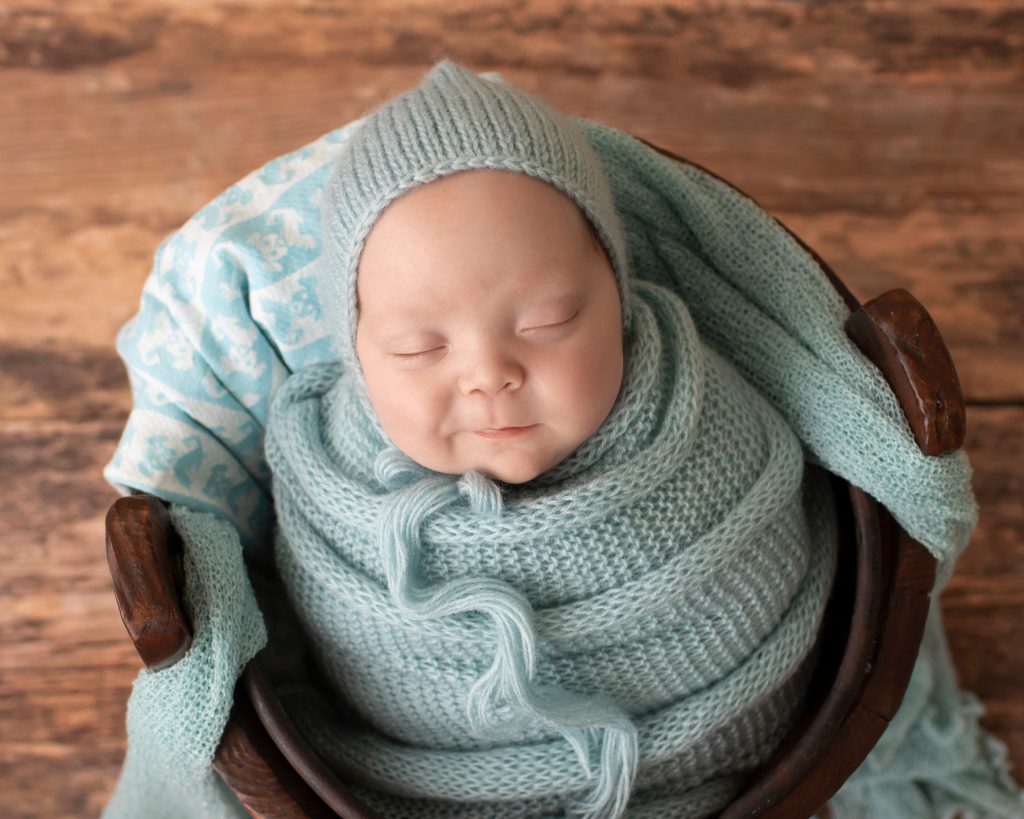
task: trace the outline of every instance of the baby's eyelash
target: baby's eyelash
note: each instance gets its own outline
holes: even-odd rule
[[[443,345],[427,350],[411,353],[393,353],[394,356],[400,359],[408,361],[419,359],[438,351],[444,349]],[[578,310],[568,318],[560,322],[528,328],[525,328],[526,331],[535,330],[551,329],[565,325],[571,322],[578,316],[580,311]]]
[[[535,327],[525,328],[528,330],[547,329],[561,326],[567,324],[576,318],[579,314],[579,309],[571,316],[563,321]]]
[[[394,355],[400,358],[408,360],[416,359],[428,355],[444,348],[440,347],[436,347],[428,350],[412,353],[395,353]]]

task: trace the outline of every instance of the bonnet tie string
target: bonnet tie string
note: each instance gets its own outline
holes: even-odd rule
[[[535,684],[537,641],[532,608],[525,595],[502,580],[483,576],[457,578],[433,585],[424,585],[418,575],[422,525],[429,517],[464,497],[475,514],[498,518],[504,509],[498,484],[473,470],[457,478],[425,469],[395,447],[389,447],[378,453],[374,466],[376,478],[390,492],[381,508],[376,534],[387,585],[394,604],[408,617],[419,620],[439,619],[469,612],[483,613],[492,621],[496,636],[495,655],[491,666],[469,691],[466,716],[476,735],[509,735],[538,718],[561,733],[570,744],[592,786],[589,795],[569,810],[590,819],[614,819],[624,814],[638,766],[638,731],[626,712],[608,697],[586,695]],[[592,755],[599,757],[596,776],[592,769]]]

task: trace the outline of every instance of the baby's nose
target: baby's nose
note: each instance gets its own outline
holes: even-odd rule
[[[466,395],[477,393],[493,395],[506,390],[516,390],[522,385],[525,375],[522,365],[500,349],[497,349],[477,356],[467,364],[460,378],[460,389]]]

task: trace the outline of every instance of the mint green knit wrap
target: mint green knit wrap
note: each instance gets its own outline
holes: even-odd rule
[[[663,286],[640,282],[631,295],[635,330],[627,339],[625,385],[606,423],[554,472],[521,486],[500,485],[477,473],[449,477],[420,468],[376,432],[357,381],[332,364],[296,373],[276,395],[267,428],[266,454],[275,476],[278,569],[332,689],[370,723],[361,729],[332,718],[326,700],[295,694],[286,701],[302,731],[369,803],[388,816],[545,816],[565,808],[592,817],[612,817],[669,799],[675,816],[699,816],[734,796],[745,772],[765,759],[787,730],[805,688],[812,650],[833,574],[836,539],[828,485],[818,469],[805,474],[801,445],[782,417],[728,364],[701,342],[682,299]]]

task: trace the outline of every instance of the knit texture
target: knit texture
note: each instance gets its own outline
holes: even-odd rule
[[[137,316],[119,333],[118,348],[130,369],[135,405],[116,455],[103,474],[115,485],[144,488],[168,499],[217,512],[234,523],[254,561],[266,557],[273,510],[261,441],[271,393],[280,401],[279,432],[292,429],[325,446],[309,466],[364,487],[374,517],[346,518],[346,492],[299,511],[295,548],[282,550],[281,561],[301,590],[303,574],[313,576],[306,618],[321,618],[325,636],[314,639],[331,682],[324,690],[301,684],[279,692],[305,733],[338,766],[374,769],[354,791],[387,816],[523,815],[559,816],[588,802],[618,811],[609,771],[629,771],[629,756],[602,753],[623,711],[636,728],[637,754],[627,816],[701,816],[713,813],[741,784],[732,750],[754,735],[768,745],[790,707],[782,678],[760,677],[765,704],[727,697],[730,684],[770,651],[800,655],[800,639],[782,633],[813,573],[795,563],[770,569],[798,591],[766,638],[763,625],[724,618],[741,586],[712,584],[701,622],[701,595],[685,595],[671,614],[684,628],[673,637],[629,610],[638,631],[625,645],[602,647],[600,624],[615,623],[615,609],[598,604],[593,617],[559,619],[548,612],[581,610],[617,590],[601,584],[631,576],[666,585],[716,528],[707,522],[745,520],[733,507],[751,504],[743,533],[761,530],[757,471],[769,473],[767,455],[780,447],[772,436],[744,439],[765,401],[725,402],[724,418],[708,412],[722,384],[749,385],[781,414],[811,460],[863,487],[891,509],[899,522],[938,557],[945,578],[976,520],[965,455],[924,458],[916,448],[887,384],[844,336],[845,307],[811,256],[758,205],[698,168],[662,156],[624,133],[576,119],[606,171],[627,242],[629,267],[648,315],[628,340],[637,364],[629,373],[641,436],[587,443],[592,459],[572,459],[514,497],[470,476],[454,481],[423,474],[390,454],[364,463],[345,453],[376,450],[353,418],[350,440],[319,420],[345,412],[346,382],[310,273],[322,256],[318,214],[333,162],[363,125],[359,120],[261,168],[220,196],[161,246]],[[977,700],[957,690],[935,606],[903,706],[878,746],[831,803],[837,819],[894,816],[979,819],[1022,815],[1021,793],[1008,774],[1004,747],[979,729]],[[232,809],[208,768],[209,738],[219,735],[241,658],[263,641],[263,626],[248,616],[244,594],[197,594],[190,581],[187,593],[199,644],[212,647],[208,661],[140,676],[129,705],[129,753],[109,816],[229,815]],[[428,669],[441,694],[471,690],[509,646],[535,648],[502,668],[525,673],[527,686],[477,689],[484,731],[474,732],[464,701],[435,700],[457,720],[446,734],[444,720],[400,702],[401,681],[385,662],[363,673],[329,645],[350,617],[357,628],[413,635],[398,660]],[[713,462],[719,420],[726,444],[760,454],[722,484],[711,470],[692,489],[710,508],[647,502],[686,483],[664,479],[672,468],[655,464],[644,496],[632,495],[630,464],[647,453],[674,451],[663,425],[697,423],[685,456],[697,465]],[[431,771],[440,775],[435,790],[509,769],[504,725],[543,755],[526,761],[553,777],[504,781],[507,790],[460,804],[421,793]],[[510,628],[499,636],[497,618],[454,608],[445,582],[484,578],[516,587],[535,615],[504,595]],[[185,539],[186,553],[206,552],[191,572],[230,578],[229,588],[244,589],[248,581],[230,536],[209,532]],[[806,530],[809,567],[822,560],[830,537],[814,523],[817,467],[804,467],[802,512],[779,514],[798,528],[777,540],[800,553]],[[518,544],[491,535],[530,513],[542,524],[521,539],[535,550],[549,539],[563,550],[552,564],[570,585],[563,589],[539,566],[516,561]],[[336,688],[353,679],[370,715],[354,738],[339,735]],[[412,758],[392,750],[402,742],[372,724],[397,720],[402,708],[421,712],[412,730],[435,734]],[[683,526],[679,541],[626,543],[606,535],[604,512],[626,527]],[[652,688],[610,672],[589,654],[616,659],[616,651],[633,652],[656,671]],[[702,397],[689,417],[669,400],[688,392],[671,377],[695,366],[703,360]],[[577,705],[593,726],[573,748],[572,719],[550,720],[527,705]],[[694,714],[716,696],[742,716],[717,719],[704,737]],[[688,313],[701,340],[695,349],[671,334],[673,313],[685,329]],[[434,668],[426,662],[449,637],[472,639]],[[441,618],[422,620],[408,614],[422,602],[446,603]],[[722,649],[687,656],[672,643],[691,638]],[[355,578],[361,614],[332,591]],[[705,564],[721,578],[730,577],[729,548]],[[602,509],[587,488],[602,485],[622,506]],[[550,639],[568,624],[592,640]],[[391,792],[386,779],[407,768],[410,783]],[[352,742],[368,749],[374,764],[351,759]],[[316,494],[302,467],[294,491]],[[473,538],[472,550],[455,549],[452,532]],[[753,589],[770,599],[777,584],[762,581]],[[381,694],[370,688],[373,674],[390,684]],[[666,642],[648,653],[645,633]],[[689,743],[693,754],[658,756]],[[349,543],[336,537],[349,530],[365,534]],[[801,670],[787,691],[799,699]],[[593,777],[587,778],[579,748],[585,748]],[[572,537],[573,525],[602,538]],[[669,703],[671,687],[691,692]],[[209,661],[228,673],[207,677]],[[639,333],[656,326],[656,343]]]
[[[415,86],[373,110],[336,160],[322,204],[323,252],[318,288],[326,312],[335,324],[335,352],[348,371],[361,375],[361,366],[354,351],[357,313],[355,292],[356,270],[366,236],[386,206],[405,192],[439,178],[462,171],[487,168],[529,175],[550,183],[574,200],[594,227],[609,256],[622,296],[624,329],[629,330],[628,265],[624,235],[600,161],[575,121],[515,86],[478,76],[449,60],[442,60]]]
[[[816,470],[805,483],[800,443],[779,414],[701,341],[681,299],[664,287],[637,282],[632,307],[637,330],[628,347],[626,385],[607,422],[552,476],[520,486],[502,486],[477,473],[451,476],[425,471],[377,435],[358,398],[359,386],[335,365],[307,369],[288,380],[275,398],[267,428],[266,454],[275,476],[279,572],[335,692],[371,724],[365,731],[337,723],[319,699],[296,695],[287,700],[298,723],[345,778],[399,799],[385,815],[443,816],[458,802],[459,816],[542,815],[555,807],[591,817],[614,817],[652,793],[685,805],[691,791],[759,764],[781,739],[802,696],[816,635],[833,575],[836,538],[828,485]]]

